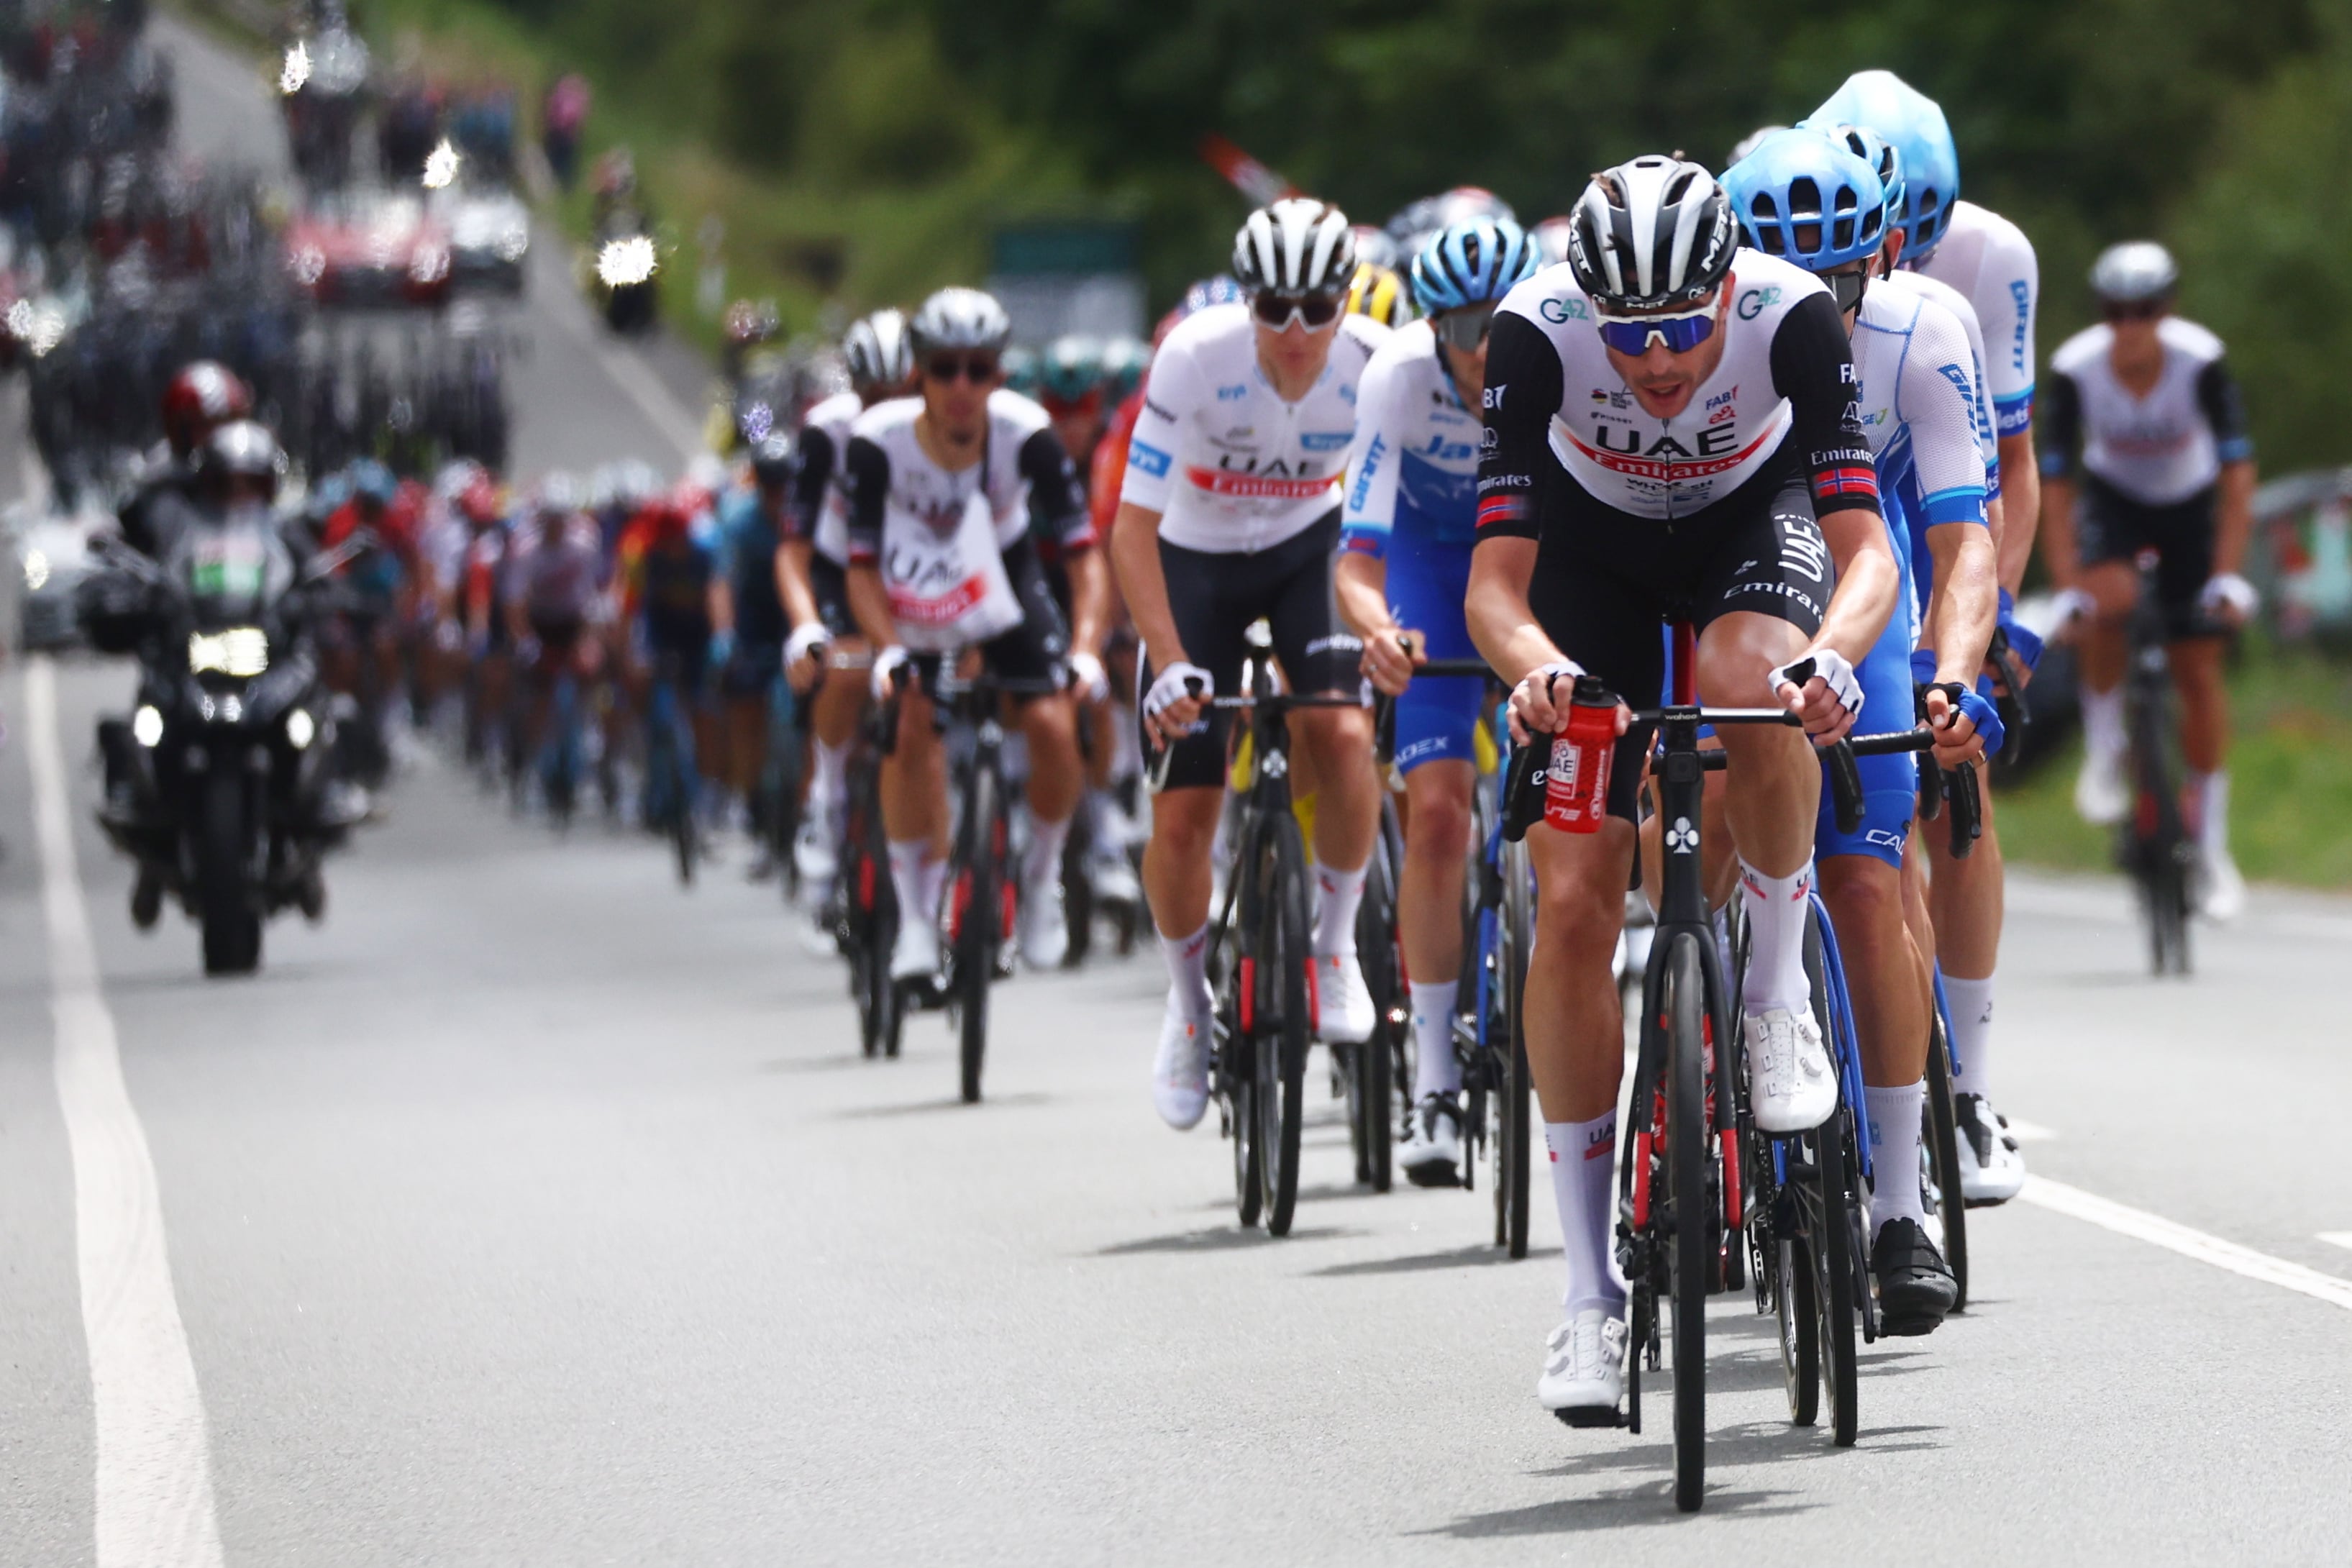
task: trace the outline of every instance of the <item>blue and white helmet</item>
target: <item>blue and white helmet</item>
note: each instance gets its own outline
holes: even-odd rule
[[[1899,221],[1906,233],[1901,259],[1914,262],[1930,254],[1946,232],[1960,190],[1957,150],[1941,107],[1888,70],[1856,71],[1802,123],[1808,127],[1824,130],[1844,125],[1865,127],[1892,143],[1898,156],[1905,190]]]
[[[1870,164],[1878,174],[1886,195],[1888,227],[1900,227],[1904,226],[1905,180],[1900,154],[1891,142],[1870,129],[1853,124],[1818,128]]]
[[[1843,144],[1811,130],[1789,130],[1771,135],[1724,174],[1722,182],[1750,247],[1814,272],[1826,271],[1876,254],[1885,237],[1886,205],[1884,185],[1874,168]]]
[[[1543,262],[1538,246],[1512,218],[1481,216],[1455,223],[1438,233],[1412,261],[1410,281],[1415,303],[1424,315],[1500,300],[1514,285],[1537,272]]]

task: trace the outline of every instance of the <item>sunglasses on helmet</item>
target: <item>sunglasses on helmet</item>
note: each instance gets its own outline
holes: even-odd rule
[[[1675,314],[1637,318],[1598,317],[1600,332],[1609,349],[1633,358],[1644,354],[1653,340],[1663,343],[1671,353],[1689,353],[1711,337],[1716,328],[1716,311],[1712,300],[1697,310]]]
[[[976,353],[964,355],[948,354],[935,355],[925,361],[924,371],[929,379],[942,383],[953,383],[961,376],[977,384],[995,380],[1001,367],[999,355]]]
[[[1441,342],[1465,353],[1475,352],[1490,333],[1496,305],[1489,301],[1450,310],[1432,318],[1432,330]]]
[[[1328,293],[1283,293],[1262,289],[1252,299],[1252,310],[1258,323],[1276,330],[1286,330],[1295,319],[1310,331],[1319,331],[1334,323],[1340,312],[1343,302],[1339,295]]]

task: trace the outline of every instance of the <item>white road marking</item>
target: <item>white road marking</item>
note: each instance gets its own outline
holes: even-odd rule
[[[2274,1285],[2352,1310],[2352,1280],[2281,1259],[2041,1175],[2030,1176],[2021,1194],[2025,1201],[2152,1244],[2256,1280]]]
[[[2013,1116],[2007,1116],[2005,1123],[2007,1131],[2021,1143],[2053,1141],[2058,1137],[2058,1133],[2051,1128]]]
[[[46,655],[35,655],[25,677],[26,728],[52,978],[56,1081],[74,1171],[78,1262],[96,1422],[95,1560],[100,1568],[215,1568],[223,1563],[201,1396],[171,1278],[155,1171],[141,1122],[129,1097],[79,879],[58,723],[54,667]]]
[[[2333,1245],[2348,1249],[2352,1249],[2352,1231],[2318,1233],[2317,1238]]]

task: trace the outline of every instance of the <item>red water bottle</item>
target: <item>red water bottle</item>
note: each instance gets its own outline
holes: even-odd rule
[[[1596,676],[1585,675],[1577,678],[1565,727],[1555,734],[1547,774],[1544,814],[1546,821],[1556,829],[1574,833],[1595,833],[1606,816],[1609,783],[1617,738],[1616,717],[1617,701]]]

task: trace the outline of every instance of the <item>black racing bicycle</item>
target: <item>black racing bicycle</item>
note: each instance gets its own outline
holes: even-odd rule
[[[2133,802],[2117,837],[2117,859],[2133,881],[2147,937],[2151,971],[2158,976],[2191,972],[2189,926],[2198,852],[2186,826],[2173,751],[2172,688],[2165,617],[2158,592],[2158,552],[2144,549],[2136,558],[2139,591],[2128,623],[2129,653],[2124,704]]]
[[[889,697],[868,707],[846,773],[844,839],[829,921],[850,972],[851,991],[859,1014],[861,1047],[866,1058],[899,1056],[905,1018],[901,994],[889,977],[900,915],[891,872],[880,795],[880,762],[895,746],[899,700],[895,689]],[[828,662],[829,678],[840,679],[843,667]]]
[[[1240,695],[1209,697],[1211,706],[1245,713],[1251,772],[1235,820],[1233,860],[1210,936],[1209,953],[1215,1002],[1212,1089],[1219,1105],[1221,1131],[1232,1142],[1237,1211],[1244,1228],[1264,1221],[1270,1235],[1284,1236],[1291,1229],[1298,1187],[1305,1068],[1315,1030],[1311,892],[1303,834],[1291,805],[1287,715],[1303,708],[1359,706],[1355,693],[1295,695],[1281,690],[1269,651],[1254,640]],[[1163,775],[1173,748],[1160,751],[1154,763]]]

